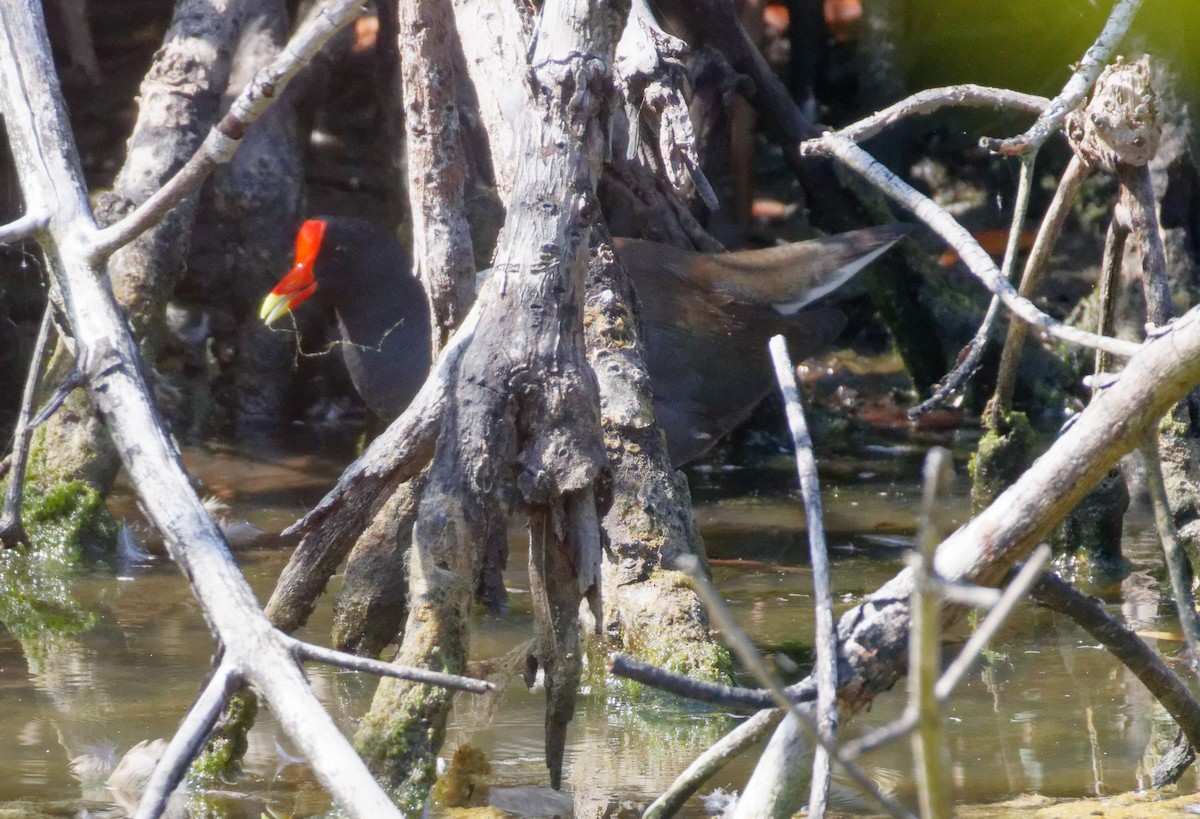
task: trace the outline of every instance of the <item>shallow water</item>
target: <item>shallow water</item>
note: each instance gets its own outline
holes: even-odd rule
[[[75,816],[83,804],[95,815],[120,815],[118,795],[102,786],[108,766],[139,741],[170,736],[208,670],[214,645],[181,574],[163,559],[147,565],[95,569],[76,583],[76,595],[97,617],[97,625],[79,636],[47,638],[28,656],[16,639],[0,627],[0,804],[22,801],[22,814]],[[947,711],[947,737],[957,801],[990,803],[1031,791],[1059,797],[1110,794],[1146,786],[1149,766],[1141,764],[1148,742],[1169,743],[1175,731],[1135,679],[1076,627],[1048,613],[1023,607],[1001,634],[986,665],[972,674]],[[487,752],[493,769],[491,799],[529,814],[573,806],[576,816],[634,815],[667,786],[690,760],[735,724],[734,718],[655,695],[632,705],[599,686],[587,688],[571,730],[562,796],[548,791],[542,757],[543,696],[514,683],[492,708],[463,699],[457,709],[445,753],[467,741]],[[716,583],[743,625],[769,656],[804,667],[811,653],[811,586],[804,519],[791,488],[795,480],[790,460],[780,457],[757,469],[701,470],[690,475]],[[827,484],[824,496],[839,614],[900,568],[918,490],[915,483],[926,442],[899,441],[820,463]],[[229,516],[275,533],[304,511],[336,477],[347,452],[336,446],[314,455],[241,454],[219,449],[191,449],[185,459],[206,490],[230,505]],[[265,711],[251,736],[246,778],[204,801],[213,816],[310,815],[325,810],[328,802]],[[1176,628],[1150,571],[1158,545],[1133,529],[1129,554],[1139,568],[1109,600],[1112,610],[1142,632],[1173,633]],[[506,614],[476,613],[472,647],[475,657],[495,657],[517,646],[532,630],[519,529],[507,578],[514,604]],[[368,703],[375,682],[354,674],[313,666],[309,672],[318,694],[348,732]],[[239,560],[260,599],[265,600],[287,557],[288,543],[268,534],[239,552]],[[907,744],[874,753],[867,761],[876,780],[912,804]],[[871,712],[848,721],[845,737],[895,718],[903,705],[900,691],[880,697]],[[741,789],[754,761],[750,754],[717,775],[706,788]],[[965,468],[954,493],[943,505],[946,526],[965,518]],[[330,605],[323,604],[301,636],[323,642],[328,640]],[[838,786],[834,803],[845,812],[870,809],[851,789]],[[1180,786],[1184,793],[1197,790],[1197,777],[1189,772]],[[135,504],[117,500],[118,512],[136,517]],[[1163,639],[1159,649],[1173,655],[1179,643]],[[695,799],[685,815],[707,815]]]

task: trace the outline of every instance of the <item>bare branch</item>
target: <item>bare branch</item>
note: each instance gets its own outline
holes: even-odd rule
[[[87,379],[89,400],[108,429],[147,514],[163,534],[168,551],[189,580],[232,671],[263,694],[285,733],[291,738],[335,800],[356,818],[400,815],[315,696],[281,636],[264,617],[221,532],[203,508],[180,462],[178,450],[162,427],[141,370],[139,352],[116,305],[102,265],[95,264],[96,229],[54,67],[39,3],[34,0],[13,0],[0,4],[0,102],[22,189],[31,210],[50,210],[49,240],[42,247],[61,296],[76,349],[77,366]]]
[[[1149,339],[1109,387],[1101,392],[1030,469],[975,518],[948,538],[939,548],[935,565],[942,578],[993,586],[1128,452],[1171,406],[1200,381],[1200,310],[1193,309]],[[841,700],[845,706],[856,709],[865,706],[880,692],[887,689],[903,670],[904,656],[892,646],[891,638],[906,629],[908,617],[906,598],[913,578],[906,570],[890,581],[841,618],[839,629],[842,663],[840,667]],[[949,622],[960,613],[951,608],[943,613]]]
[[[986,137],[980,141],[983,148],[1008,156],[1012,156],[1037,149],[1053,134],[1060,130],[1067,115],[1083,101],[1128,29],[1134,16],[1142,4],[1142,0],[1118,0],[1099,36],[1085,54],[1061,93],[1047,106],[1033,126],[1022,135],[1001,140]]]
[[[11,455],[12,473],[4,494],[3,506],[0,510],[0,545],[11,548],[20,545],[31,546],[21,520],[21,507],[29,447],[35,426],[30,419],[42,370],[44,357],[53,323],[53,304],[48,302],[45,308],[31,357],[15,429],[13,435],[14,441]]]
[[[494,690],[495,686],[489,682],[459,675],[440,673],[421,668],[408,667],[350,654],[311,644],[292,638],[285,638],[285,644],[290,644],[294,653],[302,659],[352,670],[412,681],[472,693],[485,693]]]
[[[614,654],[609,658],[608,671],[612,674],[685,698],[738,710],[750,710],[774,707],[774,701],[770,692],[765,690],[731,686],[708,682],[665,670],[649,663],[621,654]],[[788,688],[789,699],[794,702],[812,701],[816,695],[815,684],[810,684],[801,693]]]
[[[198,151],[166,183],[135,210],[116,223],[94,233],[88,241],[89,263],[99,263],[155,224],[189,194],[197,189],[218,166],[227,162],[237,150],[246,131],[278,97],[289,82],[336,33],[358,15],[362,7],[361,0],[329,0],[315,11],[271,64],[261,69],[236,99],[222,120],[211,130]]]
[[[514,182],[518,139],[517,124],[521,112],[533,104],[532,88],[526,80],[529,71],[528,56],[529,52],[528,9],[509,0],[452,0],[468,74],[479,103],[477,113],[488,135],[488,145],[497,192],[503,205],[509,207]]]
[[[1150,168],[1146,165],[1132,165],[1121,163],[1117,165],[1117,174],[1123,189],[1129,191],[1128,204],[1131,231],[1137,240],[1142,260],[1142,283],[1146,300],[1147,320],[1152,326],[1159,326],[1169,321],[1176,313],[1168,279],[1166,257],[1157,213],[1158,205],[1153,187]]]
[[[1005,89],[969,84],[963,84],[920,91],[896,103],[861,120],[835,131],[840,135],[859,143],[881,133],[907,117],[930,114],[947,107],[991,107],[1041,113],[1051,101],[1046,98]]]
[[[1161,543],[1164,558],[1168,571],[1174,600],[1186,642],[1190,650],[1192,667],[1196,667],[1200,660],[1200,616],[1197,612],[1193,592],[1193,580],[1187,558],[1179,538],[1164,482],[1161,457],[1159,453],[1157,430],[1145,434],[1142,449],[1145,478],[1153,507],[1155,524]]]
[[[456,99],[457,81],[453,57],[454,22],[451,0],[403,0],[399,4],[399,37],[404,119],[406,134],[403,150],[407,153],[407,182],[413,237],[413,272],[423,283],[431,303],[432,350],[439,351],[468,310],[475,296],[475,260],[463,202],[466,167],[460,133],[461,127]]]
[[[703,173],[697,149],[697,141],[684,92],[687,71],[681,59],[687,52],[687,44],[663,31],[658,25],[646,0],[634,0],[627,23],[617,47],[614,74],[616,85],[625,102],[625,114],[629,127],[627,158],[632,157],[640,142],[640,126],[644,120],[658,136],[657,152],[665,175],[675,191],[688,199],[695,191],[709,210],[716,211],[720,205],[717,195]],[[657,118],[657,122],[650,122],[651,117]]]
[[[832,582],[825,536],[819,478],[813,447],[795,378],[795,370],[788,354],[786,340],[782,335],[771,338],[769,345],[777,380],[785,402],[787,419],[792,436],[796,465],[804,502],[813,577],[815,618],[814,637],[816,652],[815,676],[817,681],[816,727],[825,738],[831,741],[835,740],[838,721],[836,635],[833,619]],[[816,752],[813,765],[808,812],[811,817],[823,816],[826,809],[832,771],[827,753],[822,748]]]
[[[1029,300],[1020,296],[1002,275],[988,254],[958,222],[930,199],[921,194],[875,160],[852,141],[833,133],[828,133],[821,137],[802,144],[801,151],[808,154],[827,154],[836,157],[882,191],[886,195],[909,210],[955,249],[973,274],[1019,318],[1061,340],[1125,357],[1133,355],[1140,345],[1118,339],[1103,337],[1071,327],[1055,320],[1041,311]]]
[[[910,606],[911,622],[908,643],[908,711],[916,720],[916,732],[912,739],[914,777],[922,816],[942,819],[951,815],[947,767],[944,753],[941,715],[934,689],[940,661],[940,635],[939,612],[941,604],[933,561],[940,535],[934,516],[940,490],[952,473],[949,451],[941,447],[934,447],[927,454],[923,470],[923,488],[918,523],[916,550],[912,555],[913,582]]]
[[[1032,589],[1032,599],[1038,605],[1068,616],[1102,644],[1140,680],[1181,728],[1191,746],[1200,746],[1200,705],[1187,686],[1138,635],[1109,614],[1102,602],[1079,591],[1054,573],[1044,573]],[[1153,786],[1162,787],[1157,780]]]
[[[1131,232],[1129,215],[1126,201],[1128,192],[1121,192],[1113,208],[1113,217],[1110,221],[1106,234],[1097,286],[1099,310],[1096,332],[1103,335],[1109,335],[1114,333],[1118,285],[1126,242]],[[1099,350],[1095,356],[1094,378],[1093,383],[1099,384],[1103,373],[1112,369],[1111,357]]]
[[[1040,225],[1023,270],[1018,291],[1023,298],[1031,299],[1037,293],[1049,264],[1052,253],[1079,189],[1090,174],[1090,167],[1077,156],[1073,156],[1061,178]],[[1020,356],[1028,330],[1028,324],[1014,320],[1009,325],[1001,358],[992,408],[993,413],[1005,413],[1010,409]]]

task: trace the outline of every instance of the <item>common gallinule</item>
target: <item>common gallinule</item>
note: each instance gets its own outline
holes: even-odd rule
[[[765,342],[775,333],[786,333],[794,360],[803,360],[831,342],[841,330],[845,319],[837,310],[821,309],[795,314],[806,305],[836,288],[907,233],[906,225],[886,225],[784,246],[722,254],[701,254],[658,243],[618,238],[614,244],[638,295],[657,420],[665,432],[672,462],[678,466],[699,456],[747,417],[773,384]],[[422,384],[431,365],[429,311],[423,288],[412,274],[408,256],[389,232],[369,221],[344,216],[306,220],[297,236],[294,266],[263,301],[259,316],[269,325],[309,299],[333,306],[343,341],[343,353],[353,383],[370,409],[386,421],[400,415]]]

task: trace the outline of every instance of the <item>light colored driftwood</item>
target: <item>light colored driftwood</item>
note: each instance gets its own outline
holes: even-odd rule
[[[223,648],[223,662],[239,680],[251,684],[266,700],[285,731],[336,800],[353,816],[376,817],[399,815],[308,686],[296,659],[294,643],[270,627],[233,559],[223,535],[205,511],[181,465],[177,449],[159,424],[127,325],[119,313],[95,249],[97,231],[57,82],[38,2],[27,0],[0,4],[0,100],[24,195],[32,210],[51,213],[47,229],[40,238],[52,276],[63,299],[80,372],[84,375],[91,403],[108,428],[148,516],[159,527],[170,554],[190,580],[209,625]],[[205,698],[181,743],[199,743],[198,730],[216,711]]]
[[[663,579],[657,570],[671,566],[675,555],[702,553],[703,546],[695,529],[685,477],[672,470],[661,433],[652,424],[653,408],[634,308],[635,299],[625,274],[615,269],[611,248],[593,239],[597,252],[589,275],[585,309],[588,357],[598,379],[612,482],[612,502],[602,521],[610,546],[604,565],[605,579],[604,620],[625,647],[655,647],[673,656],[675,665],[712,677],[725,653],[709,636],[707,619],[693,592],[682,584]],[[529,98],[529,85],[508,80],[527,72],[528,36],[511,3],[455,3],[470,78],[475,88],[501,195],[507,200],[505,174],[511,175],[513,127],[511,106]],[[659,213],[691,215],[670,193],[667,183],[636,164],[613,155],[600,183],[611,192],[616,175],[638,173],[638,191],[630,191],[630,202],[638,209],[658,208]],[[696,239],[705,233],[697,224],[692,235],[682,229],[663,239],[720,250],[712,239]],[[674,227],[678,218],[645,217]],[[632,11],[621,38],[638,23]],[[502,31],[495,28],[499,21],[507,21]]]
[[[933,569],[933,558],[941,534],[935,520],[935,510],[943,487],[952,475],[953,467],[948,450],[935,446],[927,454],[923,470],[923,489],[918,523],[916,548],[911,555],[911,566],[914,577],[913,592],[910,599],[911,627],[909,635],[908,686],[909,696],[908,711],[916,716],[916,729],[912,739],[914,778],[916,782],[921,815],[930,819],[947,819],[951,816],[949,771],[945,754],[940,707],[935,692],[941,657],[941,636],[939,610],[941,605],[940,584]]]
[[[796,465],[805,507],[814,589],[814,640],[816,651],[814,674],[817,684],[815,721],[818,731],[827,739],[834,740],[837,729],[837,696],[836,637],[833,620],[832,582],[825,536],[819,478],[813,446],[795,378],[795,371],[787,350],[786,340],[780,335],[770,339],[769,345],[777,380],[785,402],[787,418],[794,448]],[[823,817],[827,804],[832,770],[825,749],[816,749],[814,757],[808,812],[811,817]]]

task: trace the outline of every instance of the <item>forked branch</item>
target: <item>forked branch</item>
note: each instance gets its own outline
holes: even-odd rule
[[[0,4],[0,102],[28,211],[50,215],[43,244],[48,266],[63,300],[69,332],[74,337],[77,368],[84,378],[91,403],[107,427],[149,518],[161,531],[169,553],[189,579],[212,632],[223,648],[222,664],[230,677],[249,683],[263,695],[283,729],[307,759],[317,777],[350,815],[364,818],[400,815],[313,693],[301,671],[293,642],[270,626],[232,556],[223,535],[201,505],[180,462],[179,453],[161,425],[140,367],[138,351],[111,294],[97,247],[112,248],[100,241],[57,81],[40,5],[36,0],[15,0]],[[193,721],[197,727],[207,722],[228,681],[223,670]],[[179,738],[177,758],[193,748],[194,729]]]

